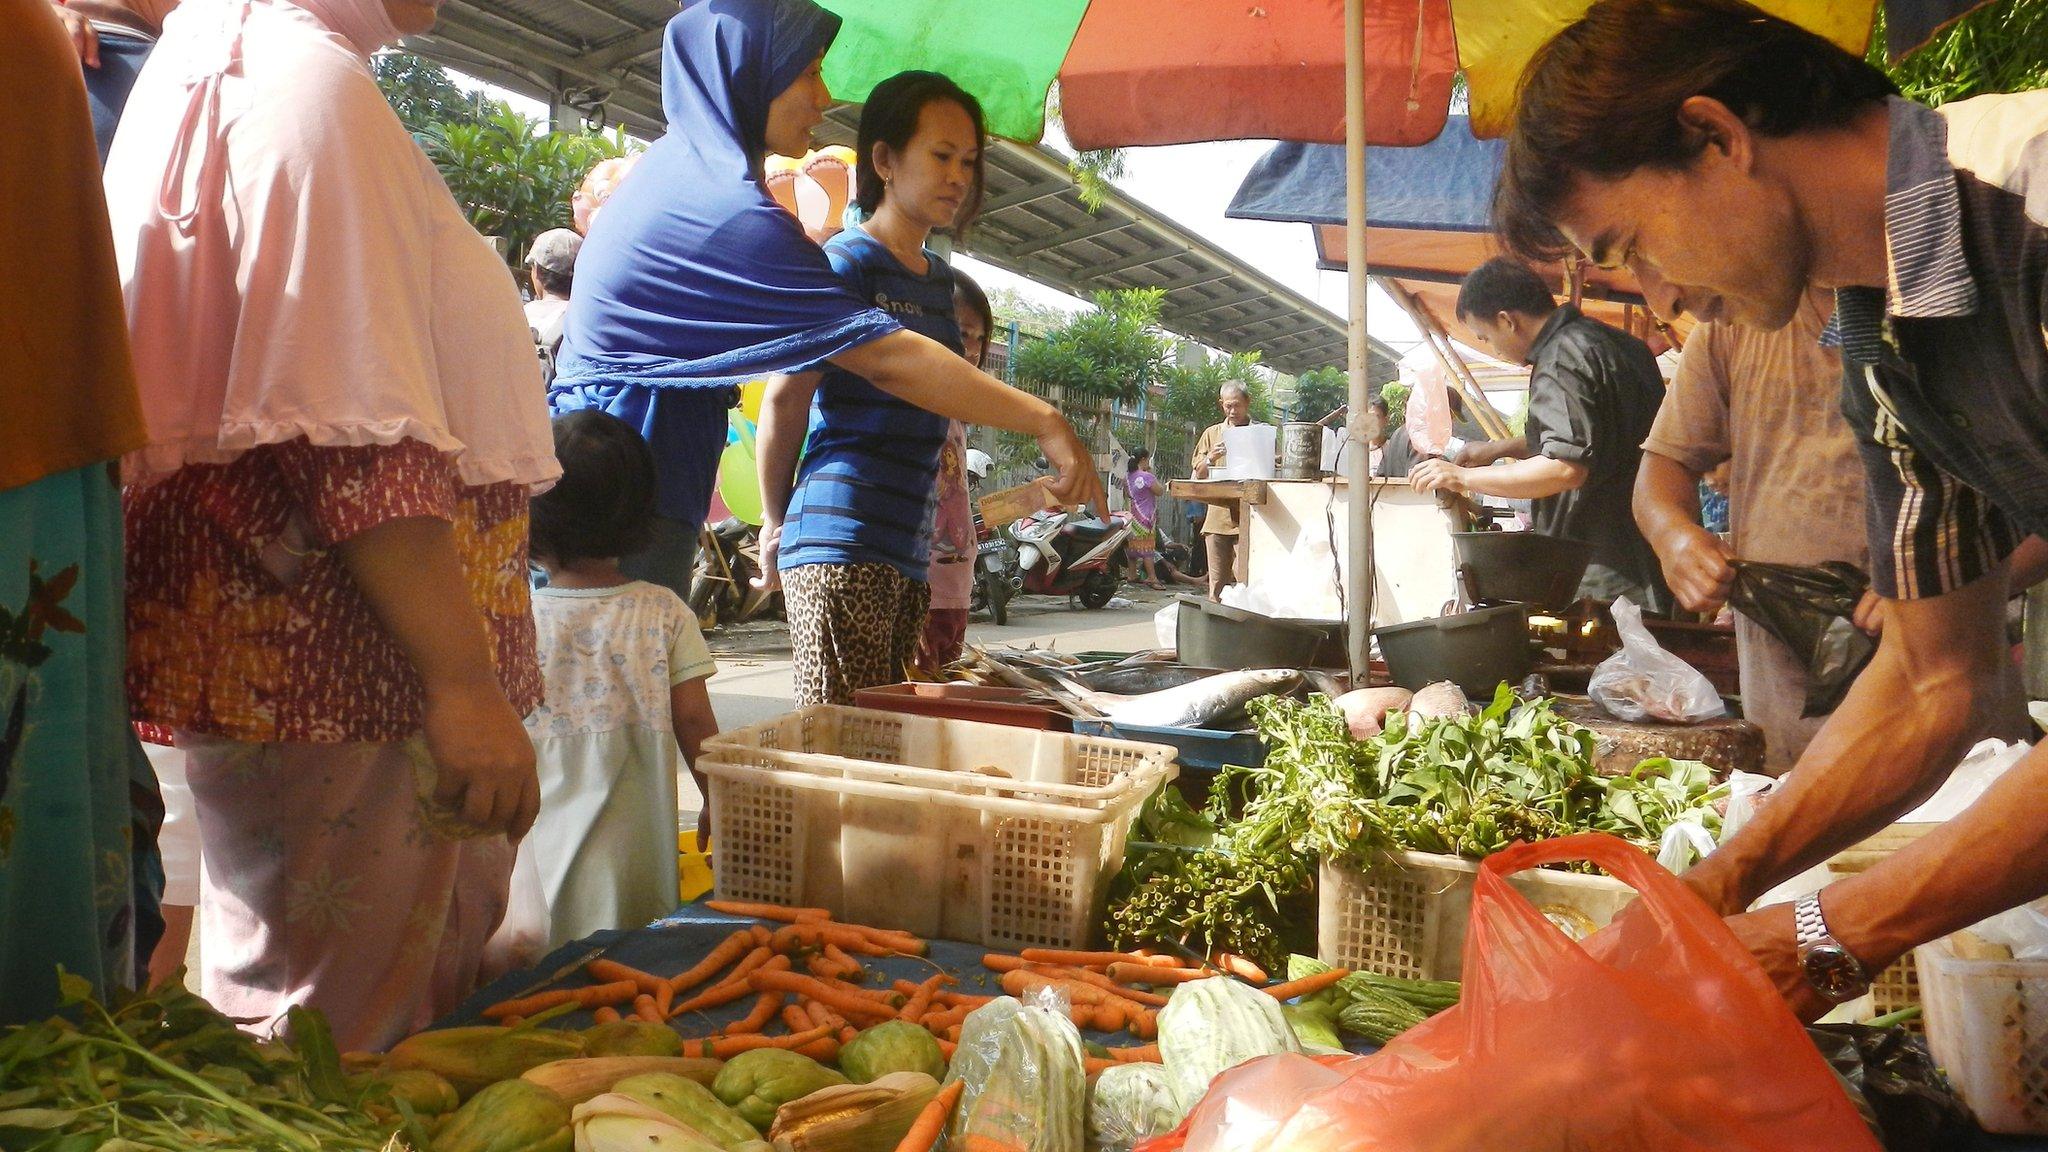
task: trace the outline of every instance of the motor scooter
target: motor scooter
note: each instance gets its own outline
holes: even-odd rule
[[[722,623],[740,623],[780,613],[782,591],[759,589],[753,582],[761,567],[760,543],[758,529],[734,517],[702,529],[689,604],[704,631],[712,631]]]
[[[1072,512],[1055,509],[1021,519],[1006,532],[1016,548],[1023,592],[1041,595],[1067,595],[1077,598],[1083,607],[1094,611],[1106,606],[1122,585],[1132,531],[1129,515],[1120,512],[1103,521],[1083,511]]]

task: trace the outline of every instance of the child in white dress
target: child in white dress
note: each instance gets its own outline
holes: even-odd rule
[[[555,448],[564,472],[559,484],[532,501],[531,554],[549,579],[532,597],[547,697],[525,721],[538,755],[542,807],[530,843],[551,914],[550,943],[558,945],[603,929],[639,927],[678,907],[678,768],[689,764],[701,794],[705,785],[693,768],[703,740],[718,731],[705,683],[716,668],[693,613],[670,589],[624,577],[618,558],[646,547],[655,506],[655,465],[647,444],[629,425],[605,413],[588,409],[554,421]]]

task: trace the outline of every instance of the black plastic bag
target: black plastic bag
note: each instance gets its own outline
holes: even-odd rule
[[[1859,1025],[1809,1025],[1808,1034],[1833,1068],[1889,1152],[1967,1152],[1976,1147],[1977,1124],[1965,1104],[1956,1095],[1936,1065],[1923,1040],[1901,1028],[1875,1028]]]
[[[1731,606],[1785,644],[1807,664],[1808,684],[1802,716],[1810,718],[1832,713],[1876,650],[1877,640],[1854,626],[1853,615],[1869,586],[1868,576],[1853,565],[1833,560],[1815,567],[1736,561]]]

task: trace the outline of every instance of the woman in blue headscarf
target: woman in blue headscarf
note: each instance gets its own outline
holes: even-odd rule
[[[802,156],[830,100],[820,65],[841,21],[809,0],[686,0],[666,32],[662,88],[669,132],[651,147],[593,223],[580,257],[552,401],[557,411],[601,407],[642,430],[657,456],[659,523],[655,548],[625,565],[627,572],[687,595],[698,529],[706,515],[737,385],[766,375],[836,365],[927,411],[1032,435],[1058,474],[1049,486],[1061,502],[1101,504],[1101,482],[1088,451],[1054,407],[976,370],[942,345],[903,327],[851,291],[795,219],[773,201],[761,182],[766,153]]]

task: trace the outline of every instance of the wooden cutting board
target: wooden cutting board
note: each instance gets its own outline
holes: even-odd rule
[[[1612,717],[1586,697],[1557,696],[1558,714],[1597,733],[1601,744],[1594,766],[1604,775],[1615,776],[1632,771],[1642,760],[1661,756],[1702,761],[1724,778],[1733,771],[1764,772],[1765,736],[1760,727],[1745,720],[1724,718],[1688,725],[1625,722]]]

